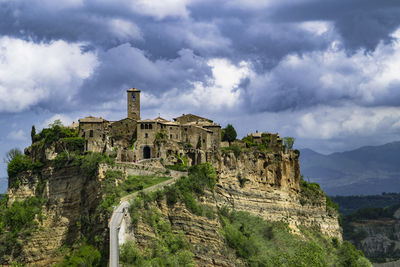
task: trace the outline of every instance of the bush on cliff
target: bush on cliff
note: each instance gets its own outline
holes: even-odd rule
[[[37,161],[33,162],[30,158],[24,155],[20,154],[21,155],[16,155],[8,164],[7,168],[7,172],[10,179],[14,177],[20,173],[27,170],[35,170],[39,169],[43,167],[43,163]]]
[[[39,223],[42,219],[41,210],[44,201],[41,197],[35,196],[26,199],[22,201],[16,201],[7,208],[7,198],[0,199],[0,265],[4,261],[6,257],[18,256],[21,246],[20,240],[26,240],[34,231],[38,230]]]
[[[52,144],[58,140],[62,138],[73,138],[78,136],[78,132],[72,129],[65,127],[61,125],[50,125],[49,124],[50,128],[45,128],[38,134],[37,134],[32,138],[34,142],[42,141],[45,148],[50,146]]]
[[[55,267],[64,267],[83,266],[92,267],[103,266],[105,266],[101,264],[101,255],[99,251],[91,245],[83,244],[81,246],[72,253],[65,255],[64,260],[61,262],[55,265]]]
[[[301,176],[300,185],[300,204],[303,205],[309,204],[313,205],[317,205],[321,203],[321,201],[325,198],[326,207],[326,211],[336,213],[338,210],[338,204],[335,203],[326,195],[325,194],[317,183],[312,183],[306,182]]]

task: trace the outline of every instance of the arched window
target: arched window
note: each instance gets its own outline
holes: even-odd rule
[[[149,129],[152,129],[152,124],[149,124]]]
[[[144,124],[141,124],[141,129],[144,129]]]

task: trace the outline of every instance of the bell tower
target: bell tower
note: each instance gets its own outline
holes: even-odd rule
[[[132,88],[127,90],[127,110],[128,118],[130,118],[136,120],[140,120],[140,90],[135,88]]]

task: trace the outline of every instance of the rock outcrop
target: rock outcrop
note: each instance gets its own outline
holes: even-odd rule
[[[324,196],[314,200],[312,204],[301,204],[300,171],[298,160],[298,154],[292,151],[286,152],[265,152],[254,150],[249,150],[236,157],[233,153],[220,153],[213,155],[211,163],[215,166],[218,176],[218,181],[214,193],[207,193],[201,200],[203,204],[216,211],[218,207],[226,206],[239,210],[246,211],[270,221],[286,221],[296,234],[299,225],[312,226],[320,229],[323,234],[341,239],[341,235],[337,213],[327,211]],[[78,166],[67,166],[56,170],[51,166],[47,166],[37,173],[27,172],[23,173],[16,178],[20,183],[18,189],[10,188],[8,193],[9,203],[37,194],[38,184],[45,184],[42,194],[46,201],[43,207],[44,220],[41,226],[42,230],[37,232],[28,240],[23,240],[23,252],[15,259],[21,262],[46,266],[57,260],[57,252],[63,245],[73,243],[85,232],[85,227],[81,222],[93,223],[93,219],[90,219],[101,200],[100,186],[102,175],[93,178],[85,177],[80,171]],[[220,231],[221,227],[219,218],[211,219],[195,215],[189,212],[184,205],[178,203],[173,207],[169,207],[163,200],[158,207],[163,217],[170,222],[174,232],[183,231],[185,238],[192,246],[195,259],[200,266],[231,266],[240,261],[228,247]],[[145,246],[155,234],[145,224],[139,222],[137,226],[133,228],[132,238],[141,246]],[[107,217],[95,224],[96,232],[107,244]]]
[[[22,245],[22,252],[17,255],[12,255],[14,260],[22,263],[46,266],[50,265],[64,256],[58,251],[65,245],[73,244],[82,234],[85,230],[82,225],[83,217],[93,213],[100,201],[99,180],[94,178],[90,179],[82,175],[79,166],[68,166],[55,170],[51,165],[35,173],[30,171],[22,173],[17,177],[9,180],[11,184],[15,180],[19,181],[19,188],[9,188],[8,195],[8,205],[17,200],[23,200],[29,197],[37,195],[38,188],[44,188],[39,193],[45,200],[42,209],[43,220],[39,225],[39,230],[33,233],[32,236],[24,240],[20,240]],[[97,228],[106,238],[107,226],[106,221],[98,222]]]
[[[301,177],[298,159],[298,154],[292,151],[285,153],[269,153],[257,151],[253,151],[248,153],[242,153],[237,159],[233,153],[216,157],[216,168],[219,173],[219,180],[217,186],[216,193],[217,205],[227,205],[239,210],[246,211],[270,221],[285,221],[296,231],[297,225],[312,226],[316,226],[326,235],[337,238],[341,241],[341,231],[338,222],[338,214],[335,212],[329,212],[326,208],[326,200],[323,196],[313,201],[313,205],[309,204],[300,205],[300,199],[301,195],[300,188],[300,181]]]

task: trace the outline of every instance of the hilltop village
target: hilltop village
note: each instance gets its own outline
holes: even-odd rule
[[[79,128],[79,136],[85,138],[85,151],[105,153],[117,152],[117,160],[123,162],[136,162],[143,159],[160,158],[167,160],[172,159],[177,155],[178,157],[187,156],[189,166],[203,163],[209,161],[212,154],[222,146],[228,145],[221,141],[221,126],[206,118],[191,114],[183,114],[172,121],[159,117],[152,119],[146,119],[142,120],[140,116],[140,90],[133,88],[127,90],[127,117],[118,121],[111,121],[101,118],[89,116],[79,120],[79,124],[73,124],[72,127]],[[282,140],[278,134],[267,134],[270,140],[281,146]],[[261,139],[261,133],[250,133],[248,136],[256,141]]]

